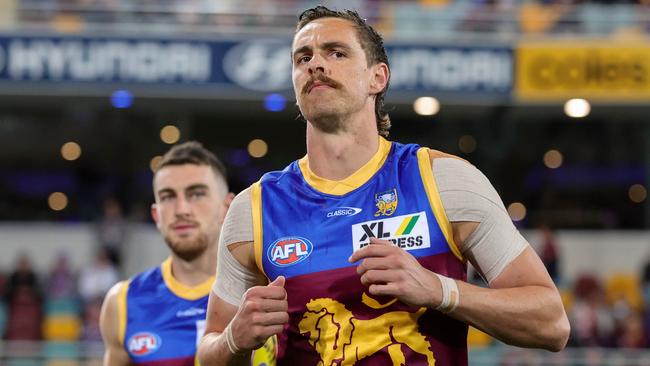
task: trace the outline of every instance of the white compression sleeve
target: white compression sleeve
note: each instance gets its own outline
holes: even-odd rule
[[[259,277],[241,264],[237,260],[230,252],[228,245],[236,243],[249,242],[253,242],[253,229],[250,198],[250,188],[248,188],[236,196],[231,205],[224,221],[218,246],[218,255],[216,275],[216,280],[213,286],[212,291],[222,299],[232,305],[239,306],[242,297],[248,288],[258,285]]]
[[[501,273],[505,267],[517,257],[529,244],[520,234],[512,222],[497,192],[487,178],[476,168],[467,162],[453,158],[436,158],[432,164],[433,172],[438,188],[443,206],[450,222],[470,221],[479,223],[477,229],[464,242],[459,249],[489,283]]]

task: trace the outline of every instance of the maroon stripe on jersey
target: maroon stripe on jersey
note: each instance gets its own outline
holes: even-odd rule
[[[370,296],[371,300],[362,300],[364,292],[368,296],[367,289],[361,283],[355,266],[347,267],[288,278],[285,285],[288,295],[290,321],[279,338],[278,365],[315,365],[322,361],[328,366],[332,364],[349,363],[352,358],[358,366],[392,364],[389,349],[393,353],[403,354],[409,366],[428,364],[432,353],[437,366],[450,365],[467,365],[467,325],[432,309],[426,311],[406,305],[391,298]],[[465,265],[449,252],[417,259],[423,266],[450,277],[465,280]],[[358,335],[373,333],[373,339],[381,339],[386,346],[378,350],[364,350],[362,344],[354,341],[354,332]],[[414,328],[407,333],[412,333],[422,341],[418,344],[408,344],[404,334],[400,335],[390,323],[400,319]],[[323,333],[336,331],[336,340],[326,341]],[[324,353],[330,351],[331,359],[327,359],[317,352]],[[417,319],[417,325],[413,325],[412,319]]]

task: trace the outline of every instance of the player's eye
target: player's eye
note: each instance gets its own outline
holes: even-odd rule
[[[308,62],[311,58],[312,57],[308,55],[304,55],[302,56],[301,56],[296,59],[296,63],[301,64]]]
[[[194,199],[200,198],[205,196],[206,194],[206,192],[204,191],[193,191],[189,193],[189,198]]]
[[[173,195],[169,194],[162,194],[164,195],[160,195],[159,200],[162,202],[167,202],[173,199],[174,197]]]

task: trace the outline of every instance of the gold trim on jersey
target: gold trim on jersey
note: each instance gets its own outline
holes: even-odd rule
[[[262,215],[261,181],[258,181],[251,186],[251,200],[253,224],[253,233],[254,255],[256,264],[262,274],[266,275],[262,263],[262,240],[263,236]]]
[[[127,316],[127,294],[130,283],[130,279],[122,282],[117,295],[118,317],[118,340],[120,344],[124,344],[126,330]]]
[[[420,173],[427,196],[433,212],[450,249],[455,256],[461,261],[465,261],[465,259],[462,255],[455,242],[453,236],[453,228],[445,212],[433,174],[432,163],[430,157],[428,148],[420,148],[417,153],[419,169]]]
[[[359,169],[351,175],[343,180],[337,181],[326,179],[318,176],[310,170],[307,155],[299,160],[299,167],[306,182],[315,189],[322,193],[334,195],[344,195],[358,188],[368,181],[383,165],[391,149],[392,143],[380,136],[379,139],[379,146],[377,151],[371,159]]]
[[[212,276],[202,283],[195,286],[188,286],[179,282],[172,274],[172,259],[170,255],[161,265],[161,271],[165,284],[173,294],[181,298],[188,300],[196,300],[205,296],[209,295],[210,291],[216,276]]]

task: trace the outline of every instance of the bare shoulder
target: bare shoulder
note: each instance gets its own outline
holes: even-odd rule
[[[103,308],[110,308],[117,307],[118,298],[121,291],[122,291],[124,286],[127,286],[127,281],[120,281],[111,287],[111,289],[106,293],[102,307]]]
[[[126,299],[121,299],[121,296],[125,294],[125,292],[128,288],[128,281],[121,281],[112,286],[112,287],[106,294],[101,308],[100,319],[100,329],[105,342],[110,343],[117,343],[119,339],[120,323],[120,301]]]
[[[128,354],[122,345],[122,338],[124,329],[126,314],[120,314],[120,302],[126,300],[122,297],[128,288],[128,281],[121,281],[114,285],[107,293],[104,299],[100,315],[100,330],[105,346],[104,365],[118,366],[119,365],[129,365],[130,363]]]

